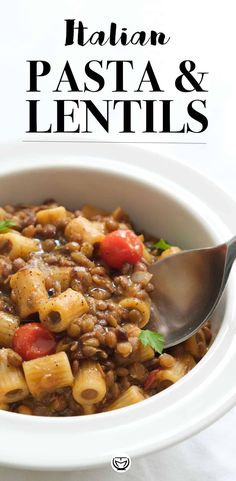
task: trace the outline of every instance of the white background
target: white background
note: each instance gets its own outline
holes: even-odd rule
[[[185,121],[185,110],[187,101],[192,99],[191,94],[178,94],[171,85],[178,73],[177,67],[180,61],[190,58],[196,62],[198,71],[209,71],[207,86],[210,90],[202,98],[207,98],[207,113],[210,128],[203,134],[190,134],[183,139],[182,134],[158,136],[149,140],[171,142],[178,141],[206,142],[202,145],[146,144],[145,148],[172,157],[199,170],[221,185],[226,190],[234,196],[236,184],[235,147],[235,26],[234,2],[229,0],[221,1],[199,0],[195,2],[187,0],[119,0],[119,2],[86,0],[34,0],[9,0],[5,2],[1,0],[0,37],[1,41],[0,54],[1,67],[0,84],[1,90],[0,141],[28,140],[30,135],[25,133],[28,127],[28,114],[26,100],[30,96],[25,92],[29,87],[29,74],[26,59],[46,59],[52,64],[52,74],[42,81],[42,111],[39,116],[43,127],[56,120],[51,90],[55,89],[61,74],[64,62],[69,58],[79,78],[83,76],[82,67],[84,60],[133,58],[137,67],[137,77],[146,60],[150,58],[160,73],[160,79],[166,91],[161,98],[175,98],[173,121],[176,127]],[[131,470],[123,477],[128,480],[161,479],[165,481],[179,480],[234,481],[236,476],[235,446],[236,442],[235,428],[236,414],[234,410],[213,426],[189,440],[161,453],[134,461]],[[127,27],[131,31],[142,29],[163,31],[172,38],[165,47],[95,47],[83,48],[76,46],[64,47],[65,33],[64,18],[81,19],[92,30],[107,29],[111,21],[117,22],[120,27]],[[0,468],[0,480],[51,480],[110,480],[119,476],[107,468],[87,473],[54,474],[26,473]],[[112,76],[107,76],[107,93],[112,99],[111,88]],[[104,140],[104,134],[99,130],[91,137]],[[138,132],[143,121],[138,117],[134,120]],[[120,122],[119,114],[113,117],[114,129]],[[57,136],[53,134],[39,139],[56,140]],[[127,84],[130,89],[134,78],[127,76]],[[143,141],[143,134],[136,134],[135,141]],[[108,140],[121,140],[113,132]],[[92,98],[110,98],[103,94]]]

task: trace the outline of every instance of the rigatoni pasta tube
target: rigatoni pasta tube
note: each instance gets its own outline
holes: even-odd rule
[[[135,354],[135,359],[139,361],[140,362],[144,362],[153,359],[155,355],[155,353],[151,346],[147,345],[146,347],[141,341],[139,341],[139,345],[137,350]],[[128,338],[133,337],[139,337],[140,332],[141,334],[141,330],[136,324],[128,323],[127,323],[123,326],[126,331],[128,335]]]
[[[135,309],[137,310],[141,313],[142,317],[138,327],[142,328],[148,323],[150,316],[150,306],[145,302],[137,298],[131,297],[129,297],[124,299],[119,302],[120,306],[126,309],[133,310],[131,309]]]
[[[87,405],[83,405],[83,411],[84,415],[90,415],[96,413],[96,405],[92,404],[93,405],[89,405],[85,404]]]
[[[176,382],[191,370],[196,364],[193,357],[189,354],[183,354],[177,358],[172,368],[166,369],[160,369],[156,374],[155,379],[159,385],[163,383],[168,382],[168,384],[171,384]]]
[[[26,259],[30,253],[35,252],[40,250],[40,242],[37,240],[28,238],[15,231],[12,231],[0,234],[0,254],[6,254],[13,260],[19,257]]]
[[[93,222],[81,216],[74,219],[67,224],[65,231],[65,236],[67,240],[74,241],[80,241],[82,240],[94,244],[100,242],[104,239],[103,227],[104,228],[102,224],[97,222]]]
[[[207,349],[206,341],[204,333],[202,329],[200,329],[196,334],[187,339],[184,343],[184,347],[186,351],[187,352],[193,356],[197,361],[201,359],[205,353],[206,353]]]
[[[23,362],[23,368],[28,388],[32,395],[38,397],[48,392],[54,391],[57,389],[72,385],[73,381],[73,376],[68,358],[65,352],[60,352],[58,353]]]
[[[11,347],[14,334],[20,323],[20,319],[18,317],[6,312],[2,311],[0,311],[0,347]]]
[[[137,353],[137,357],[140,362],[145,362],[151,360],[155,357],[155,353],[151,346],[147,345],[148,346],[144,346],[140,341],[140,344]]]
[[[11,295],[14,302],[16,303],[20,317],[25,318],[31,314],[39,311],[40,305],[48,300],[48,296],[47,291],[45,286],[45,282],[43,273],[37,268],[32,268],[26,267],[21,269],[15,274],[11,277],[10,284],[12,291]]]
[[[92,361],[83,361],[80,365],[78,374],[76,375],[73,386],[72,391],[73,396],[76,402],[80,403],[82,405],[91,405],[95,404],[99,402],[105,397],[106,393],[106,385],[103,372],[98,362]]]
[[[53,284],[56,282],[60,283],[61,291],[65,291],[69,286],[70,285],[71,277],[72,267],[64,267],[52,266],[50,269],[50,275],[49,273],[50,279],[51,279]]]
[[[111,404],[105,409],[105,411],[109,411],[117,409],[131,405],[139,402],[145,399],[146,397],[142,389],[137,386],[132,386],[130,387],[125,391]]]
[[[43,225],[46,224],[52,224],[56,225],[60,223],[62,220],[66,219],[67,215],[66,209],[62,206],[58,206],[60,207],[51,208],[38,211],[36,215],[36,219],[38,223]]]
[[[68,289],[56,297],[49,299],[45,303],[40,306],[39,313],[40,318],[41,322],[47,326],[50,331],[56,332],[60,332],[66,329],[72,321],[88,311],[88,305],[84,296],[80,293],[69,288]]]
[[[8,363],[7,356],[9,350],[4,348],[0,350],[0,403],[16,402],[25,398],[29,394],[28,389],[21,368],[16,367],[12,366]]]

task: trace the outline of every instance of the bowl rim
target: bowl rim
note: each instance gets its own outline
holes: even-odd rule
[[[0,455],[0,464],[31,469],[60,469],[64,470],[81,469],[101,465],[111,460],[113,450],[109,438],[118,438],[113,449],[117,449],[127,436],[126,445],[122,448],[122,452],[127,452],[131,456],[140,456],[158,449],[162,449],[190,436],[208,425],[233,406],[236,401],[236,388],[233,384],[230,375],[225,379],[224,394],[217,389],[217,385],[229,366],[236,365],[236,351],[233,347],[235,343],[235,330],[232,322],[226,322],[227,318],[233,320],[236,310],[233,294],[236,284],[236,273],[234,269],[228,292],[229,302],[226,311],[225,320],[213,346],[193,370],[174,386],[156,396],[136,405],[112,412],[112,426],[105,421],[111,418],[111,413],[102,413],[95,416],[87,416],[83,418],[49,418],[22,416],[14,413],[0,412],[0,421],[2,432],[10,435],[11,443],[6,442],[3,451]],[[196,195],[196,176],[201,187],[201,193],[208,201],[208,188],[212,192],[219,189],[208,180],[198,174],[192,175],[193,171],[184,165],[170,159],[165,159],[167,169],[165,175],[161,176],[141,168],[128,165],[122,175],[137,179],[142,175],[142,180],[146,183],[148,178],[152,186],[164,179],[164,190],[172,188],[174,183],[170,172],[179,168],[183,175],[181,185],[175,185],[174,194],[180,199],[187,190],[191,198]],[[44,168],[81,168],[81,161],[72,158],[65,160],[59,159],[56,152],[57,165],[54,160],[48,161],[46,150],[46,157],[36,165],[30,165],[32,161],[27,162],[17,165],[13,162],[3,166],[0,173],[0,179],[7,174],[15,174],[29,169],[36,171],[40,168],[40,164]],[[185,407],[188,409],[193,398],[201,404],[186,415],[186,427],[182,426],[178,420],[178,427],[175,421],[174,430],[169,426],[169,431],[162,426],[162,438],[157,439],[152,429],[155,424],[160,427],[167,418],[170,420],[178,418]],[[72,443],[71,438],[78,443],[79,439],[89,446],[88,437],[92,435],[93,446],[96,437],[98,449],[94,449],[92,457],[84,455],[83,459],[78,459],[76,443]],[[51,442],[60,433],[66,438],[67,451],[64,447],[51,457],[42,458]],[[98,161],[93,158],[88,161],[89,154],[82,162],[86,161],[91,169],[97,168],[101,171],[109,171],[113,172],[124,170],[124,164],[117,162],[110,162],[110,166],[98,165]],[[226,240],[227,235],[235,229],[235,222],[233,218],[225,223],[213,211],[210,215],[221,227],[219,239]],[[217,403],[213,398],[210,410],[203,412],[202,407],[202,399],[211,392],[218,393]],[[16,443],[26,443],[28,450],[21,450],[20,456],[16,456],[16,449],[11,449],[13,455],[9,452],[13,436]],[[30,448],[30,440],[35,449],[35,443],[39,445],[44,438],[44,445],[40,456],[35,456]],[[221,355],[230,341],[230,348],[222,363]],[[189,392],[190,385],[194,387],[195,379],[199,379],[198,389]],[[226,202],[235,203],[226,194],[220,191]],[[217,369],[211,370],[216,360],[221,362]],[[155,155],[156,163],[160,164],[163,158]],[[75,424],[80,424],[81,433],[76,432]],[[44,434],[47,427],[50,434],[46,441]],[[132,148],[127,149],[136,154],[138,149]],[[142,419],[143,407],[147,415]],[[97,155],[97,159],[102,158],[102,152]],[[138,432],[142,432],[142,440],[138,436]],[[100,425],[99,429],[94,427],[95,423]],[[154,412],[160,406],[161,412]],[[68,453],[69,448],[75,451]],[[171,404],[175,397],[175,405]],[[191,184],[191,193],[188,191]],[[61,426],[65,432],[61,432]],[[203,377],[203,367],[205,373]]]

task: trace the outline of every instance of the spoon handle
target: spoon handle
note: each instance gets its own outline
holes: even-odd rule
[[[225,271],[225,279],[226,281],[228,277],[234,261],[236,258],[236,236],[233,237],[233,238],[226,243],[227,249],[227,253]]]

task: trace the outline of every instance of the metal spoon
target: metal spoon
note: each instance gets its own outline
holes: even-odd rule
[[[231,268],[236,257],[236,235],[228,242],[213,248],[196,249],[182,252],[175,254],[153,264],[149,270],[153,275],[152,282],[154,285],[154,290],[151,297],[153,304],[151,318],[147,328],[163,333],[165,340],[165,348],[178,344],[194,334],[209,318],[212,314],[220,300],[226,284]]]

